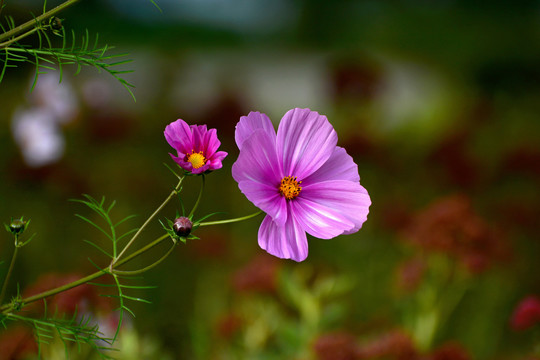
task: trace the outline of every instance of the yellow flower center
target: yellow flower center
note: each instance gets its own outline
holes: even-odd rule
[[[303,181],[297,181],[297,177],[287,176],[282,179],[279,187],[279,191],[282,196],[285,196],[286,199],[289,200],[296,198],[299,194],[302,189],[300,185]]]
[[[195,153],[192,149],[192,153],[187,156],[187,161],[191,163],[194,169],[197,169],[201,167],[206,164],[206,159],[202,151]]]

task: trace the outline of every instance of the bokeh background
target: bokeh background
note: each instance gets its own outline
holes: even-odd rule
[[[256,245],[260,218],[237,224],[201,229],[195,233],[201,238],[182,245],[162,264],[136,281],[155,288],[134,293],[153,303],[130,305],[138,317],[126,320],[115,357],[128,359],[540,359],[540,251],[538,218],[540,214],[540,1],[411,0],[406,1],[296,0],[157,0],[162,14],[147,0],[84,0],[60,14],[66,28],[82,35],[85,29],[134,61],[125,65],[137,102],[111,75],[86,68],[75,76],[75,68],[65,67],[62,84],[57,73],[42,74],[33,92],[29,91],[36,68],[29,64],[9,69],[0,85],[0,221],[8,223],[11,217],[32,218],[29,232],[38,234],[18,259],[10,291],[47,288],[95,270],[88,258],[100,265],[107,264],[100,253],[82,240],[106,244],[98,232],[73,214],[92,215],[80,204],[67,201],[85,194],[117,201],[112,218],[138,214],[125,228],[138,227],[169,193],[176,180],[162,163],[173,165],[163,133],[165,126],[178,118],[217,129],[223,150],[229,153],[223,168],[207,177],[207,187],[198,215],[219,211],[230,217],[243,216],[257,210],[241,194],[229,171],[238,154],[234,141],[234,127],[239,117],[253,111],[265,112],[277,124],[284,113],[293,107],[307,107],[326,115],[339,134],[339,142],[357,162],[362,182],[373,200],[368,220],[358,233],[329,240],[309,239],[310,255],[304,263],[274,259]],[[97,297],[98,287],[85,287],[58,302],[59,311],[84,310],[96,315],[105,330],[115,321],[114,306]],[[32,335],[23,325],[5,328],[0,335],[0,358],[35,358]],[[41,0],[8,1],[4,11],[20,22],[41,11]],[[0,271],[5,274],[13,248],[9,234],[0,235]],[[191,177],[181,193],[186,208],[194,205],[200,181]],[[156,222],[139,239],[139,247],[164,233]],[[64,358],[62,344],[54,343],[45,350],[48,358]],[[141,267],[159,256],[164,247],[138,261]],[[173,218],[180,204],[175,202],[160,217]],[[93,358],[94,354],[73,349],[72,358]]]

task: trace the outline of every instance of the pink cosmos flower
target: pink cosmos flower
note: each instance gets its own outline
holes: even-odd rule
[[[164,135],[167,141],[177,152],[178,156],[169,153],[174,161],[183,169],[194,174],[201,174],[207,171],[212,171],[222,167],[222,161],[228,154],[222,151],[217,151],[221,143],[218,139],[216,129],[207,130],[206,125],[193,125],[189,126],[185,121],[179,119],[165,127]]]
[[[337,134],[326,117],[308,109],[296,109],[289,110],[283,117],[276,133],[270,120],[265,114],[254,112],[242,117],[236,127],[235,139],[240,151],[239,157],[232,167],[232,174],[240,189],[248,199],[267,214],[259,228],[258,239],[260,247],[278,257],[302,261],[308,256],[308,246],[306,232],[313,236],[324,239],[329,239],[342,234],[350,234],[358,231],[366,220],[371,201],[367,192],[359,183],[360,179],[357,166],[343,148],[337,146]]]

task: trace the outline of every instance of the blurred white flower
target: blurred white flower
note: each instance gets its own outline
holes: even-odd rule
[[[78,101],[73,88],[64,73],[64,76],[61,83],[59,82],[60,78],[58,72],[49,72],[39,76],[38,80],[34,89],[30,92],[29,97],[30,104],[35,107],[46,109],[54,116],[54,121],[60,124],[70,123],[78,115],[79,107]]]
[[[79,102],[71,85],[65,76],[59,84],[59,74],[55,72],[50,72],[40,75],[34,89],[30,91],[28,99],[30,107],[17,109],[12,120],[12,130],[13,136],[21,151],[25,163],[31,167],[42,167],[57,162],[63,155],[65,147],[65,142],[60,126],[74,120],[79,113]]]
[[[29,167],[39,167],[51,164],[57,161],[62,157],[66,143],[56,122],[54,114],[50,111],[33,107],[32,109],[20,109],[16,111],[13,118],[12,129],[14,138],[21,150],[24,160]]]

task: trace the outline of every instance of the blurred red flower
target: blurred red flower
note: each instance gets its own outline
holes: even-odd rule
[[[469,354],[459,343],[453,342],[448,342],[435,349],[427,358],[426,360],[469,360],[472,358]]]
[[[25,359],[30,355],[38,353],[38,348],[32,332],[28,327],[16,326],[15,327],[9,328],[0,335],[0,360],[12,360]]]
[[[227,314],[218,319],[216,330],[219,336],[224,339],[229,340],[235,336],[241,329],[243,324],[243,320],[238,316],[234,314]]]
[[[267,293],[274,293],[277,289],[278,272],[281,267],[281,263],[274,257],[265,254],[256,256],[256,257],[246,265],[233,274],[233,286],[236,291],[251,291]]]
[[[60,293],[54,296],[47,298],[47,306],[52,312],[57,311],[61,314],[74,314],[75,312],[82,313],[93,311],[111,311],[112,308],[108,298],[101,297],[95,286],[84,284]],[[70,283],[83,277],[76,274],[61,274],[51,273],[40,276],[35,283],[29,286],[23,293],[23,297],[31,296]]]
[[[532,295],[523,299],[517,306],[514,311],[510,320],[510,325],[513,330],[518,331],[522,331],[530,328],[536,324],[540,322],[540,297]]]
[[[409,259],[404,262],[398,267],[396,277],[397,275],[397,285],[399,289],[408,292],[416,290],[423,278],[426,268],[426,264],[424,260],[418,257],[414,257],[416,258]]]
[[[509,252],[498,233],[492,230],[484,220],[473,211],[470,198],[462,194],[458,194],[438,199],[422,211],[417,214],[406,231],[406,236],[416,245],[429,252],[438,252],[447,254],[456,258],[464,264],[471,272],[476,273],[484,271],[496,261],[505,259]]]
[[[359,350],[359,359],[370,359],[387,358],[399,360],[413,360],[417,359],[417,352],[413,341],[409,335],[400,329],[397,329],[383,334],[371,340],[367,343],[362,345]]]
[[[351,334],[343,332],[337,332],[335,333],[331,333],[319,336],[312,345],[318,360],[348,360],[361,359],[359,352],[359,348],[356,342],[356,338]]]

